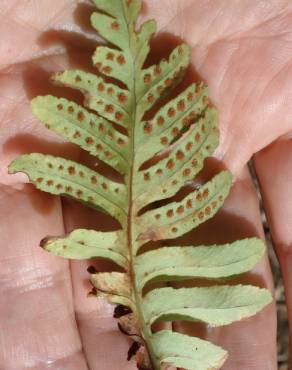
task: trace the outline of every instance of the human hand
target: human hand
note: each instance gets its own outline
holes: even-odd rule
[[[0,60],[1,176],[0,208],[1,212],[0,293],[4,298],[0,304],[0,367],[6,370],[29,369],[41,370],[45,368],[79,370],[135,369],[135,364],[126,362],[127,339],[120,335],[112,318],[112,310],[105,302],[85,297],[90,288],[87,283],[86,262],[68,262],[47,254],[36,246],[45,235],[59,235],[75,227],[96,228],[100,222],[109,222],[82,206],[42,193],[23,183],[24,176],[7,176],[7,166],[19,153],[39,151],[84,161],[88,159],[71,144],[66,144],[39,124],[32,116],[28,102],[34,95],[50,93],[64,94],[62,90],[47,83],[50,72],[76,67],[88,69],[95,39],[86,26],[89,7],[68,1],[13,2],[5,0],[0,4],[1,31]],[[193,233],[193,241],[227,241],[256,234],[264,238],[256,193],[246,167],[247,161],[256,153],[254,157],[276,250],[282,266],[285,281],[287,288],[291,279],[289,269],[291,239],[291,170],[292,156],[290,135],[292,130],[291,109],[292,70],[291,61],[292,29],[291,25],[292,9],[289,0],[251,1],[218,2],[199,0],[145,0],[143,17],[157,19],[161,33],[169,33],[183,39],[193,46],[192,67],[209,84],[211,98],[220,111],[221,144],[215,155],[237,176],[231,195],[218,215]],[[229,326],[204,333],[207,338],[229,350],[230,358],[224,366],[225,370],[276,369],[276,344],[275,307],[271,305],[255,317]],[[261,285],[272,287],[272,278],[267,257],[243,281],[254,279]],[[291,305],[292,296],[287,289],[288,309]]]

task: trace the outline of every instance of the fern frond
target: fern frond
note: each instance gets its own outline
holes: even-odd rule
[[[94,287],[92,294],[117,305],[114,315],[121,330],[136,340],[136,350],[143,345],[148,354],[137,367],[150,366],[155,370],[160,370],[165,363],[189,370],[220,369],[228,354],[221,348],[201,339],[166,330],[153,333],[152,324],[159,321],[199,321],[215,326],[226,325],[254,314],[271,302],[271,295],[267,290],[247,285],[216,285],[191,288],[153,287],[150,283],[179,281],[195,278],[207,279],[212,283],[241,274],[253,268],[263,255],[265,245],[257,238],[245,239],[228,244],[207,246],[167,246],[168,240],[182,236],[215,215],[228,195],[232,184],[230,171],[221,171],[208,182],[195,188],[181,200],[175,202],[172,197],[194,178],[203,167],[205,158],[212,155],[219,142],[217,110],[210,103],[206,83],[192,84],[174,98],[162,105],[161,97],[166,99],[171,91],[182,79],[190,60],[190,47],[184,44],[178,45],[169,57],[150,67],[143,68],[150,49],[150,38],[156,30],[156,21],[147,21],[136,31],[135,24],[141,5],[141,0],[93,0],[98,9],[91,17],[92,25],[109,44],[97,47],[92,59],[99,75],[76,70],[55,73],[53,82],[81,91],[84,95],[84,107],[66,99],[49,96],[36,97],[32,102],[33,112],[47,127],[101,160],[122,176],[123,182],[119,183],[85,166],[69,160],[37,153],[24,155],[14,161],[9,168],[10,173],[25,172],[36,187],[52,194],[68,196],[109,214],[120,223],[120,229],[108,232],[81,229],[60,237],[47,237],[40,242],[43,248],[56,255],[73,259],[101,258],[111,260],[121,268],[121,272],[99,272],[90,270],[90,279]],[[148,241],[162,241],[164,246],[152,251],[144,247]]]

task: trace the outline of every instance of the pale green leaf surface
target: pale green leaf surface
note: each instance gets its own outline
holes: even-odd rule
[[[53,75],[52,79],[55,83],[80,90],[85,96],[84,105],[95,111],[101,116],[111,121],[115,121],[122,126],[127,127],[129,120],[129,112],[131,108],[129,91],[125,89],[122,89],[114,84],[105,81],[102,77],[79,70],[71,70],[63,72],[58,72]]]
[[[176,97],[159,109],[152,119],[148,121],[143,121],[142,124],[137,127],[137,135],[138,145],[143,144],[142,148],[147,151],[146,159],[151,158],[154,154],[163,149],[178,136],[178,132],[182,130],[186,130],[206,108],[209,102],[208,95],[208,87],[203,83],[198,84],[192,84],[188,87]],[[168,139],[167,143],[162,144],[161,141],[162,137],[166,137]],[[136,153],[138,162],[144,162],[140,158],[139,153]],[[155,151],[150,148],[151,144],[159,148]],[[145,162],[145,157],[143,158]]]
[[[178,237],[186,233],[214,216],[222,205],[225,199],[229,193],[232,182],[232,177],[229,171],[222,171],[199,189],[194,191],[180,202],[173,202],[165,206],[147,212],[141,216],[136,217],[138,240],[154,240],[170,239]]]
[[[149,20],[145,22],[144,22],[141,27],[137,34],[137,43],[136,70],[139,70],[138,71],[142,69],[143,65],[148,54],[150,50],[150,46],[149,43],[151,36],[155,33],[157,28],[156,23],[154,20]]]
[[[138,199],[138,204],[149,203],[159,199],[163,199],[174,195],[181,186],[187,181],[193,179],[195,175],[199,172],[203,165],[203,160],[214,151],[218,143],[218,136],[216,124],[217,120],[217,112],[213,109],[208,109],[205,116],[199,120],[196,124],[192,125],[188,131],[176,142],[169,148],[169,153],[166,157],[147,169],[137,172],[134,180],[135,188],[134,197]],[[143,147],[140,152],[143,153]]]
[[[11,163],[9,170],[10,173],[22,172],[26,173],[31,181],[37,188],[52,194],[61,195],[66,195],[87,203],[96,207],[101,208],[121,222],[125,223],[125,207],[127,203],[127,199],[125,185],[114,182],[83,165],[77,163],[66,159],[38,153],[31,153],[33,154],[23,155]]]
[[[215,370],[220,368],[223,364],[227,357],[227,352],[221,348],[201,339],[174,332],[167,330],[163,330],[153,334],[151,339],[154,347],[156,356],[160,363],[170,364],[179,368],[190,370]]]
[[[249,317],[253,315],[262,309],[272,301],[272,297],[269,291],[252,286],[246,285],[237,285],[233,286],[223,285],[219,286],[192,288],[182,288],[178,289],[170,288],[165,288],[155,289],[146,294],[144,301],[144,312],[146,321],[149,325],[157,321],[176,321],[180,320],[191,321],[200,321],[215,326],[222,326]]]
[[[96,115],[88,112],[87,110],[73,102],[63,98],[58,98],[49,95],[47,96],[40,96],[32,100],[32,108],[34,115],[50,129],[74,143],[111,166],[121,173],[125,173],[128,167],[127,154],[125,150],[128,138],[114,130],[111,123]]]
[[[142,118],[143,114],[153,106],[169,89],[177,84],[181,79],[189,63],[190,57],[190,47],[185,44],[181,44],[173,50],[168,60],[163,59],[160,63],[143,70],[141,74],[138,78],[136,91],[137,103],[137,116]]]
[[[203,246],[163,247],[156,250],[150,251],[137,256],[134,263],[138,282],[139,280],[141,290],[149,281],[169,281],[182,280],[194,278],[221,279],[244,273],[252,269],[262,257],[265,250],[264,243],[259,238],[249,238],[222,245]]]
[[[100,73],[123,82],[126,86],[130,87],[133,83],[132,78],[132,70],[133,66],[131,62],[131,55],[127,52],[116,50],[102,46],[97,47],[92,59],[94,64],[98,69]]]
[[[127,49],[129,45],[128,36],[129,38],[128,32],[128,28],[124,18],[119,18],[118,20],[104,14],[98,13],[93,13],[91,17],[91,24],[101,36],[112,44],[118,47],[122,50]]]
[[[98,232],[93,230],[81,229],[76,229],[68,235],[64,237],[47,237],[41,243],[43,248],[56,255],[71,259],[87,259],[95,257],[98,257],[111,260],[120,266],[126,269],[128,265],[128,252],[125,237],[123,231],[103,232]]]

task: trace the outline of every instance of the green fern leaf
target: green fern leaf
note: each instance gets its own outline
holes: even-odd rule
[[[110,180],[106,174],[94,171],[85,166],[69,160],[39,153],[25,154],[11,163],[9,173],[24,172],[36,187],[51,194],[67,196],[109,214],[120,223],[120,228],[110,232],[80,229],[62,237],[46,237],[40,243],[44,249],[58,256],[73,259],[102,258],[110,260],[120,267],[120,272],[99,272],[90,270],[90,279],[94,288],[91,294],[116,305],[115,316],[121,329],[146,348],[148,355],[141,361],[156,370],[167,364],[190,370],[220,369],[227,357],[226,351],[206,341],[168,330],[152,332],[153,322],[179,320],[200,321],[213,326],[226,325],[255,314],[272,301],[268,290],[246,285],[215,285],[211,283],[231,278],[252,269],[264,254],[264,244],[257,238],[245,239],[228,244],[207,246],[167,246],[168,241],[183,235],[214,216],[228,195],[232,184],[231,172],[222,171],[205,184],[198,186],[177,202],[171,198],[194,178],[203,167],[205,158],[212,155],[219,142],[217,110],[210,104],[207,86],[203,83],[192,84],[174,98],[163,105],[161,101],[182,79],[190,60],[190,47],[184,44],[178,45],[168,57],[155,65],[143,68],[150,49],[150,38],[156,30],[155,20],[145,21],[137,31],[135,25],[141,5],[141,0],[93,0],[98,10],[91,17],[92,25],[108,43],[97,47],[92,60],[98,71],[97,75],[77,70],[54,73],[54,83],[80,90],[84,95],[83,107],[68,99],[49,96],[36,97],[32,102],[32,110],[45,126],[98,158],[120,174],[121,182]],[[209,279],[210,287],[181,288],[162,287],[154,289],[150,283],[179,281],[194,278]],[[145,251],[146,242],[163,240],[163,247]],[[143,291],[147,285],[147,295]]]
[[[47,237],[42,240],[41,244],[44,249],[56,255],[71,259],[87,259],[97,257],[111,260],[123,268],[127,269],[129,262],[127,244],[124,233],[120,231],[108,232],[99,232],[92,230],[79,229],[75,230],[67,236],[62,238],[51,237]]]
[[[254,238],[250,238],[223,245],[175,247],[162,247],[156,250],[150,251],[137,256],[135,263],[135,269],[137,276],[137,280],[141,289],[149,282],[186,280],[193,278],[219,279],[226,278],[241,274],[250,270],[255,266],[262,257],[264,252],[264,244],[260,239]]]

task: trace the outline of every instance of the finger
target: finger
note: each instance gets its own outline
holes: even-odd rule
[[[87,272],[87,266],[94,264],[98,271],[109,270],[109,265],[102,261],[85,261],[87,262],[71,261],[71,268],[74,296],[74,301],[79,330],[82,340],[84,351],[87,357],[88,363],[91,370],[132,370],[136,369],[135,362],[127,362],[127,353],[131,343],[129,339],[119,331],[116,320],[113,317],[113,307],[101,299],[88,297],[88,294],[92,287],[89,283],[89,275]],[[64,204],[64,215],[66,228],[67,232],[77,228],[84,228],[100,230],[111,229],[115,229],[111,218],[72,202],[65,201]]]
[[[271,304],[255,316],[224,327],[214,328],[207,328],[200,325],[193,326],[187,325],[187,332],[193,335],[198,335],[224,348],[229,352],[229,356],[223,368],[225,370],[232,370],[236,369],[245,370],[267,369],[276,370],[276,322],[275,305]],[[207,244],[218,244],[230,242],[248,237],[257,236],[264,239],[264,235],[260,215],[257,196],[247,168],[244,168],[236,179],[231,192],[224,205],[215,217],[195,229],[191,236],[188,244],[196,245]],[[266,255],[251,272],[229,282],[232,284],[237,283],[250,284],[273,289],[273,283],[268,259]]]
[[[49,255],[38,247],[40,240],[49,233],[54,234],[63,233],[63,223],[59,199],[44,195],[30,187],[26,191],[14,190],[8,187],[2,186],[0,194],[0,204],[1,216],[0,229],[1,237],[0,260],[0,294],[2,298],[0,305],[0,368],[5,370],[42,369],[49,367],[55,369],[86,370],[87,366],[82,353],[80,340],[74,316],[70,276],[67,262]]]
[[[287,307],[288,307],[288,317],[290,324],[290,339],[292,335],[291,325],[292,319],[292,291],[291,287],[292,281],[292,270],[291,272],[292,257],[291,253],[292,249],[292,159],[292,143],[291,139],[286,139],[277,141],[264,150],[259,153],[255,156],[255,165],[262,193],[264,204],[275,250],[279,260],[284,281]],[[292,347],[290,342],[290,358],[292,351]]]

